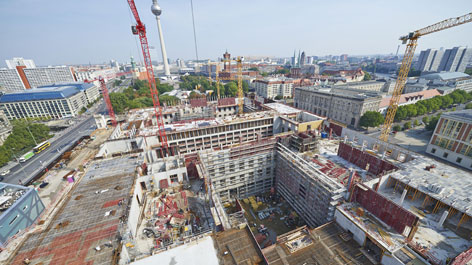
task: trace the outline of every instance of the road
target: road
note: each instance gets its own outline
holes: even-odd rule
[[[75,123],[66,129],[60,132],[50,139],[51,146],[42,152],[34,156],[29,160],[23,163],[19,163],[10,169],[10,173],[5,176],[3,182],[14,184],[19,184],[20,179],[24,183],[26,183],[42,170],[44,170],[46,165],[47,165],[61,155],[66,149],[72,145],[83,136],[91,134],[96,128],[96,127],[93,115],[97,113],[107,115],[106,107],[103,101],[89,109],[87,112],[78,117],[74,118]],[[131,80],[127,79],[119,86],[115,87],[108,86],[110,87],[110,92],[120,91],[130,85]]]

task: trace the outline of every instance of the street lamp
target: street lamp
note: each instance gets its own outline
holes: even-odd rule
[[[27,129],[34,141],[36,146],[38,145],[38,144],[35,139],[29,128],[29,125],[26,126]]]

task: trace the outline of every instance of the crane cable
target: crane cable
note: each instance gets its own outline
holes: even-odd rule
[[[190,0],[191,7],[192,21],[193,27],[194,39],[194,43],[196,56],[197,66],[198,64],[199,58],[198,54],[197,41],[195,25],[194,12],[193,4],[193,0]]]

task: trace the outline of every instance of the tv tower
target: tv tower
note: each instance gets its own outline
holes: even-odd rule
[[[170,72],[167,57],[164,41],[163,36],[160,20],[160,16],[162,12],[162,8],[158,5],[157,0],[153,0],[153,5],[152,3],[151,10],[154,15],[155,15],[157,23],[160,41],[160,43],[162,55],[164,66],[164,73],[166,77],[170,77]]]

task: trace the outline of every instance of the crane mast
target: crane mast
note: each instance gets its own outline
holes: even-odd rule
[[[407,35],[400,37],[400,40],[407,45],[395,86],[389,105],[380,137],[378,138],[381,140],[387,142],[392,125],[394,121],[395,115],[398,108],[399,101],[409,73],[411,66],[418,39],[422,36],[447,29],[453,27],[470,22],[472,22],[472,12],[459,17],[450,18],[410,33]]]
[[[114,112],[109,96],[109,94],[108,89],[106,85],[105,80],[101,75],[99,78],[99,80],[100,84],[104,100],[106,104],[108,112],[108,114],[110,117],[112,122],[112,126],[116,126],[117,124],[116,118]]]
[[[159,132],[160,142],[163,147],[167,149],[168,146],[167,141],[167,137],[165,132],[164,123],[162,117],[162,109],[160,105],[159,98],[159,94],[156,87],[156,82],[153,69],[150,55],[149,50],[149,46],[148,41],[146,35],[146,30],[144,25],[140,19],[138,12],[135,5],[134,0],[127,0],[134,17],[136,21],[136,25],[132,27],[132,31],[134,35],[138,35],[140,40],[145,65],[147,74],[148,82],[151,94],[152,99]]]

